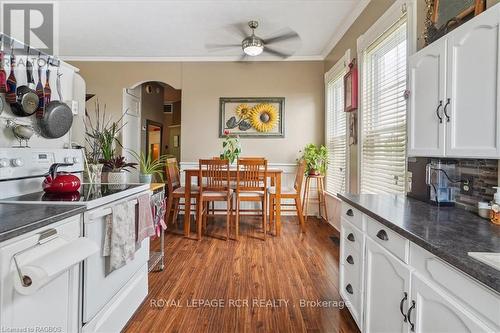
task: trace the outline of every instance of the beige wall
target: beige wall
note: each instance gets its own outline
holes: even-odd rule
[[[88,93],[93,93],[97,95],[101,103],[106,103],[108,111],[119,117],[122,107],[122,93],[124,88],[131,87],[140,82],[157,81],[166,83],[177,89],[182,89],[182,105],[181,160],[187,162],[195,161],[200,158],[219,154],[223,140],[218,138],[219,108],[218,101],[219,97],[248,97],[271,96],[285,97],[285,121],[286,137],[282,139],[242,139],[242,147],[244,155],[264,155],[272,162],[285,163],[294,163],[299,150],[308,142],[321,143],[324,137],[324,85],[323,80],[324,62],[303,62],[201,63],[83,62],[71,63],[80,69],[81,76],[85,79]]]

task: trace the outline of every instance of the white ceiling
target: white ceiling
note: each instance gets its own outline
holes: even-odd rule
[[[162,1],[156,0],[138,1],[127,0],[117,1],[105,0],[97,1],[67,0],[59,2],[59,54],[63,59],[74,60],[133,60],[159,59],[164,60],[235,60],[242,53],[239,47],[221,51],[207,50],[205,44],[240,43],[242,38],[228,27],[253,19],[258,20],[260,25],[255,34],[264,38],[272,36],[286,28],[294,29],[301,37],[300,41],[283,43],[275,48],[284,51],[296,50],[294,54],[289,60],[322,60],[370,0],[312,0],[306,1],[264,0],[224,0],[214,1],[206,0]],[[257,60],[276,60],[280,58],[260,55]]]

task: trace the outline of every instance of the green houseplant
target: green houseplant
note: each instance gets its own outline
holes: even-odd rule
[[[307,144],[302,152],[301,158],[306,162],[306,172],[310,175],[316,175],[323,174],[326,172],[328,165],[328,151],[325,145]]]
[[[222,153],[220,154],[220,158],[229,160],[229,163],[233,163],[238,158],[241,153],[241,147],[239,137],[237,136],[230,135],[229,131],[225,130],[224,132],[225,138],[222,145],[223,149]]]
[[[137,164],[138,163],[128,162],[125,161],[125,157],[121,156],[117,156],[103,162],[104,166],[108,171],[107,174],[107,183],[117,183],[122,184],[126,183],[126,172],[129,172],[129,169],[135,169]]]
[[[126,124],[121,124],[123,116],[116,121],[111,121],[111,118],[106,116],[106,105],[101,113],[100,103],[96,100],[94,116],[91,116],[86,110],[84,123],[85,127],[85,139],[86,143],[85,148],[86,171],[89,182],[94,183],[101,183],[101,172],[109,172],[109,169],[105,166],[106,162],[115,158],[115,148],[117,144],[122,146],[118,139],[118,135],[121,130]],[[108,178],[105,173],[104,178]]]
[[[139,163],[140,170],[139,179],[140,183],[151,183],[153,176],[158,176],[163,182],[163,168],[164,170],[166,159],[169,157],[166,155],[162,155],[157,159],[153,159],[151,152],[148,154],[140,153],[133,151],[129,151]]]

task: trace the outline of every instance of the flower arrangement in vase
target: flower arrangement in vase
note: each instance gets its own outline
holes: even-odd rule
[[[241,153],[241,148],[239,136],[231,135],[229,131],[225,129],[224,134],[224,140],[222,144],[223,151],[220,155],[220,159],[228,159],[231,165],[237,159]]]

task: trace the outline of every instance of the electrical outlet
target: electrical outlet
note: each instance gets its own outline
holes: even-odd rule
[[[460,183],[460,193],[464,194],[471,195],[473,191],[473,177],[468,175],[464,175],[460,178],[462,179]]]

